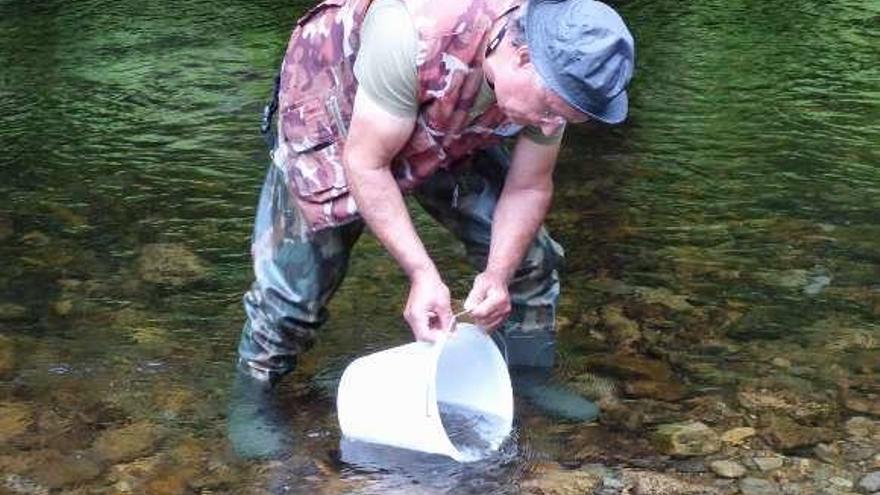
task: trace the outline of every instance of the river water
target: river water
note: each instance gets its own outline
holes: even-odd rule
[[[406,292],[405,277],[369,235],[358,244],[349,277],[330,307],[332,315],[319,344],[280,391],[298,440],[294,457],[283,462],[249,462],[236,458],[225,439],[225,406],[243,313],[239,299],[250,282],[248,244],[254,208],[267,161],[256,126],[292,24],[307,4],[263,1],[0,0],[0,385],[0,491],[19,493],[281,493],[517,493],[585,473],[584,466],[602,466],[606,493],[626,485],[628,469],[712,475],[699,460],[732,459],[745,464],[755,478],[773,478],[749,464],[749,449],[786,456],[786,466],[811,461],[853,484],[868,471],[880,469],[880,440],[846,426],[852,417],[880,415],[880,68],[880,5],[875,0],[807,1],[630,0],[618,5],[638,41],[629,122],[614,129],[569,128],[557,169],[555,204],[546,224],[567,250],[560,317],[560,380],[601,402],[606,412],[598,426],[557,424],[518,402],[517,434],[498,456],[476,465],[433,464],[419,469],[373,469],[341,461],[330,376],[353,357],[410,339],[400,314]],[[697,460],[682,460],[648,439],[659,424],[700,420],[719,435],[734,427],[754,427],[757,435]],[[457,297],[464,298],[473,274],[456,242],[414,207],[415,222]],[[787,475],[789,484],[818,488],[830,478]],[[821,438],[803,439],[806,430],[823,432]],[[866,444],[860,456],[846,453]]]

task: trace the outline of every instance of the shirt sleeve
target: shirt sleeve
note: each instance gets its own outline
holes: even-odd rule
[[[375,0],[369,8],[361,28],[361,42],[354,68],[354,73],[359,85],[359,90],[363,90],[381,107],[390,113],[404,117],[412,117],[418,113],[418,101],[417,97],[418,81],[416,60],[417,54],[417,36],[410,14],[401,0]]]

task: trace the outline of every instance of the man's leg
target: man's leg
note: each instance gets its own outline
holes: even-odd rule
[[[510,367],[520,395],[539,403],[552,413],[568,419],[590,420],[596,417],[597,410],[594,404],[580,397],[548,384],[555,359],[555,320],[560,288],[558,271],[564,256],[563,250],[542,227],[528,250],[509,287],[511,297],[512,311],[508,321],[493,335]],[[490,245],[492,216],[502,189],[509,163],[508,155],[502,148],[498,147],[476,155],[471,166],[454,172],[441,171],[418,189],[415,196],[424,209],[464,242],[470,263],[480,271],[485,267]]]
[[[252,251],[255,280],[244,298],[247,319],[242,332],[238,350],[238,369],[230,398],[228,422],[230,439],[237,453],[248,458],[263,458],[283,455],[290,452],[292,439],[271,387],[284,375],[294,370],[298,354],[314,345],[316,331],[327,318],[326,305],[344,278],[351,248],[363,230],[363,223],[357,222],[308,236],[289,192],[286,176],[274,165],[267,173],[260,197],[254,228]]]
[[[276,167],[271,167],[262,190],[255,222],[252,249],[255,280],[244,298],[247,320],[243,329],[239,346],[239,367],[256,379],[273,384],[284,375],[294,370],[298,354],[314,345],[317,330],[327,319],[326,305],[341,283],[347,269],[351,249],[363,230],[363,223],[358,221],[342,226],[308,234],[292,199],[283,173]]]

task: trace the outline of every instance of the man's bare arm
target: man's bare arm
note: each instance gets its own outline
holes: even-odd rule
[[[431,331],[448,329],[451,319],[449,292],[416,232],[398,186],[391,173],[391,161],[410,138],[415,122],[415,118],[395,116],[378,106],[366,93],[359,91],[356,95],[351,123],[343,155],[343,161],[349,185],[359,211],[369,227],[410,278],[411,288],[404,315],[418,340],[433,340],[435,336]]]
[[[475,320],[486,328],[494,328],[505,321],[511,310],[508,286],[543,222],[552,200],[553,190],[552,176],[560,146],[559,142],[541,144],[521,136],[517,141],[509,170],[493,218],[490,252],[485,270],[478,275],[464,307],[470,309]]]

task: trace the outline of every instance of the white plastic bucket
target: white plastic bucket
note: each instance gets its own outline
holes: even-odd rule
[[[362,441],[447,456],[461,462],[476,460],[497,449],[511,431],[513,415],[513,398],[510,378],[506,364],[494,342],[477,326],[459,323],[451,336],[436,343],[414,342],[358,358],[345,369],[338,388],[337,400],[338,416],[342,433],[346,440]],[[472,426],[480,438],[480,448],[454,443],[441,420],[440,403],[455,410],[472,412],[479,421]]]

